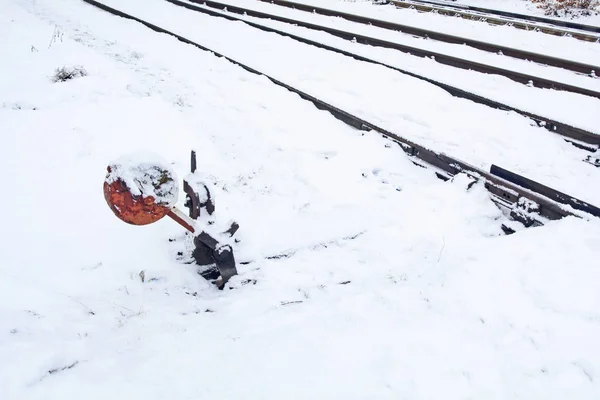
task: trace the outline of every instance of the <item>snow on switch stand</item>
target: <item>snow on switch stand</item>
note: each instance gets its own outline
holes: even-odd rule
[[[127,223],[135,225],[148,225],[168,216],[194,235],[195,250],[192,255],[198,265],[205,268],[201,274],[222,289],[229,279],[237,273],[231,240],[240,227],[234,221],[226,231],[218,233],[210,232],[208,224],[202,225],[199,218],[203,209],[209,216],[215,212],[215,206],[208,187],[196,178],[196,156],[193,150],[191,156],[191,174],[184,179],[185,205],[189,210],[189,216],[175,207],[178,198],[179,188],[176,175],[169,164],[156,155],[137,153],[123,157],[110,163],[104,183],[104,196],[110,208],[117,217]]]

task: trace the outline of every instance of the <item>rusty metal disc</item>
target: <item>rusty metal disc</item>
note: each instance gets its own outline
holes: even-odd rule
[[[146,225],[158,221],[169,213],[177,198],[178,188],[174,172],[164,163],[137,162],[135,158],[125,158],[117,162],[113,163],[107,168],[108,172],[104,182],[104,196],[110,208],[117,217],[127,223],[135,225]]]

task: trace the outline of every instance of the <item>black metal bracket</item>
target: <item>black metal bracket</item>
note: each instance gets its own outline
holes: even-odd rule
[[[206,232],[204,230],[194,237],[194,244],[195,248],[192,255],[198,266],[205,267],[199,274],[208,280],[213,281],[221,290],[232,276],[237,275],[237,272],[233,250],[230,245],[218,243],[219,241]],[[209,190],[207,186],[203,183],[191,184],[186,180],[184,180],[184,191],[186,194],[186,200],[185,205],[189,210],[189,217],[196,220],[200,217],[202,208],[211,216],[215,211],[215,205]],[[229,228],[223,233],[232,238],[239,228],[239,224],[233,222]],[[196,152],[192,150],[190,162],[191,166],[191,172],[195,173],[197,167]],[[203,192],[202,200],[199,192]]]
[[[186,194],[186,198],[185,207],[189,209],[189,217],[195,220],[198,219],[201,213],[201,209],[204,208],[209,215],[213,214],[215,210],[215,206],[208,188],[205,184],[196,185],[192,186],[187,180],[184,180],[184,191]],[[191,153],[191,172],[195,173],[197,164],[196,159],[196,152],[192,150]],[[199,192],[200,190],[204,192],[203,201],[201,201]]]
[[[584,161],[596,167],[600,168],[600,154],[596,155],[598,156],[592,155],[588,155],[586,159]]]

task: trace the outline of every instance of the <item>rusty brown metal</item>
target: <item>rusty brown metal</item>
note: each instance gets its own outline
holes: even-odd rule
[[[170,209],[167,215],[172,219],[190,232],[195,234],[195,230],[192,224],[193,222],[184,214],[179,210],[177,208],[173,207],[174,208]]]
[[[119,179],[115,179],[112,183],[104,182],[104,196],[110,208],[118,218],[127,223],[135,225],[147,225],[155,222],[161,219],[170,212],[170,208],[162,205],[156,204],[153,196],[134,196],[124,182]]]
[[[133,195],[130,189],[122,179],[116,179],[111,182],[105,180],[104,185],[104,196],[110,208],[118,218],[127,223],[134,225],[146,225],[154,223],[166,216],[168,216],[176,222],[192,233],[196,232],[191,222],[183,213],[174,207],[167,205],[157,203],[153,196],[145,195]],[[111,170],[110,165],[107,169],[110,176]]]

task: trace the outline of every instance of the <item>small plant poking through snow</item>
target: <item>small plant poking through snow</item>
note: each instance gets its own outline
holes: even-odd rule
[[[53,33],[53,34],[49,43],[48,49],[50,49],[54,43],[61,42],[62,44],[64,34],[59,26],[55,26]]]
[[[52,78],[53,82],[64,82],[75,78],[82,77],[86,76],[87,74],[86,70],[80,66],[76,66],[72,67],[65,67],[57,68]]]

